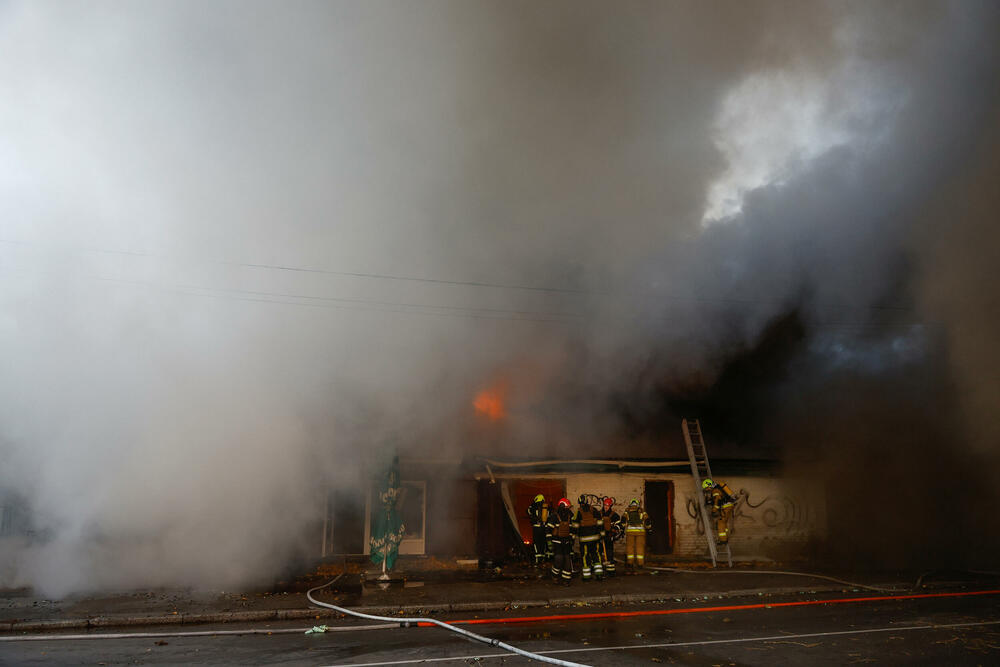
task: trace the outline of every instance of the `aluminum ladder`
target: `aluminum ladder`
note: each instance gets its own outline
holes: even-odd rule
[[[702,481],[706,478],[712,478],[712,473],[700,425],[698,420],[682,419],[682,428],[688,453],[695,490],[699,511],[705,532],[713,567],[717,567],[720,554],[725,556],[729,566],[732,567],[732,558],[729,544],[718,544],[716,531],[712,524],[710,513],[704,501],[704,493],[702,489]]]

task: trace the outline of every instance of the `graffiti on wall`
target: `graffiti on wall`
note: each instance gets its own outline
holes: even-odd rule
[[[695,522],[696,531],[700,535],[704,535],[704,525],[701,519],[701,511],[704,500],[701,496],[696,498],[690,495],[686,495],[685,500],[685,506],[687,513]]]
[[[734,513],[736,522],[743,521],[759,523],[770,530],[780,532],[786,536],[798,536],[805,537],[814,532],[817,524],[817,512],[815,507],[808,502],[790,495],[781,495],[767,496],[755,504],[750,501],[749,494],[741,488],[741,501],[737,506]]]
[[[742,487],[737,494],[734,510],[732,532],[738,533],[742,524],[753,523],[758,531],[762,528],[770,532],[791,538],[806,537],[813,533],[817,524],[817,509],[806,501],[787,494],[769,495],[755,503],[751,500],[749,491]],[[701,518],[701,512],[707,509],[703,495],[687,495],[685,505],[688,516],[695,520],[695,529],[699,535],[704,535],[704,524]]]

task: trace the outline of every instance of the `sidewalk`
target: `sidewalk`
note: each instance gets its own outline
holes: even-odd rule
[[[843,591],[865,595],[878,595],[875,591],[802,576],[777,575],[743,568],[738,575],[727,569],[714,572],[701,568],[682,573],[648,571],[591,582],[574,581],[570,586],[557,585],[525,568],[508,568],[501,574],[490,571],[454,571],[414,572],[405,584],[392,584],[386,591],[370,583],[363,586],[359,574],[345,574],[335,585],[318,593],[317,599],[371,614],[390,616],[418,616],[450,612],[476,612],[547,607],[612,605],[692,601],[697,599]],[[332,577],[316,573],[290,584],[286,592],[198,592],[178,590],[131,592],[98,596],[74,596],[58,601],[37,598],[29,591],[0,591],[0,634],[138,626],[301,620],[311,623],[343,617],[332,610],[311,607],[304,593],[310,588],[328,582]],[[911,589],[917,577],[900,574],[846,575],[833,573],[835,577],[866,585],[904,590]],[[928,580],[922,588],[940,590],[986,583],[951,577],[952,581]]]

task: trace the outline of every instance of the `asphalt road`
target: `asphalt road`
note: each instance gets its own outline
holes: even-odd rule
[[[575,614],[639,611],[645,615],[607,619],[552,619],[511,624],[464,625],[472,631],[557,658],[594,665],[651,664],[717,665],[834,665],[863,664],[936,665],[1000,665],[1000,594],[782,606],[781,602],[803,602],[808,598],[766,598],[768,607],[749,608],[761,599],[731,599],[662,607],[653,606],[532,610],[533,615]],[[56,640],[0,642],[0,664],[87,664],[91,665],[160,664],[406,665],[414,663],[507,665],[540,664],[518,657],[497,650],[436,628],[399,628],[303,635],[296,624],[273,624],[273,635],[221,635],[192,637]],[[827,595],[807,599],[826,601],[844,597]],[[220,626],[216,629],[232,633],[234,626]],[[515,611],[494,617],[524,616]],[[718,609],[721,605],[744,608]],[[266,629],[259,624],[247,628]]]

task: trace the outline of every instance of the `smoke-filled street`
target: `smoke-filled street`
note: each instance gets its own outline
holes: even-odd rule
[[[73,616],[73,602],[131,595],[244,596],[296,593],[297,582],[335,577],[371,604],[400,607],[392,592],[422,581],[465,582],[468,596],[529,570],[541,586],[578,587],[622,573],[738,568],[866,576],[879,571],[993,577],[1000,569],[996,513],[1000,492],[1000,297],[996,260],[1000,239],[1000,5],[986,0],[665,2],[483,0],[371,1],[97,0],[88,3],[0,0],[0,612],[0,631],[117,616],[96,604]],[[727,636],[752,637],[780,631],[749,613]],[[961,663],[935,632],[926,632],[926,654]],[[859,638],[880,662],[893,651],[888,636]],[[749,644],[731,647],[734,663],[768,661]],[[817,632],[824,622],[791,614],[795,633]],[[710,637],[691,626],[683,641]]]

